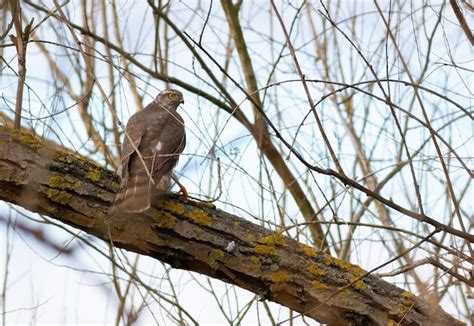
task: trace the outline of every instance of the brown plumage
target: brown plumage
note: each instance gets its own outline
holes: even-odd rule
[[[113,211],[126,212],[142,212],[150,207],[152,194],[160,183],[166,183],[162,179],[171,177],[171,171],[178,161],[179,155],[185,147],[186,138],[183,118],[176,111],[179,105],[184,102],[182,93],[175,90],[170,89],[160,92],[156,99],[143,110],[132,115],[127,124],[122,147],[122,161],[120,172],[122,180],[120,189],[116,196],[113,206]]]

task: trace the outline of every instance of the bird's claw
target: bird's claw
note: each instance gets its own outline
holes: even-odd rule
[[[187,200],[189,196],[189,195],[186,188],[184,186],[180,185],[179,186],[180,190],[177,192],[180,193],[183,195],[185,201],[186,200]]]

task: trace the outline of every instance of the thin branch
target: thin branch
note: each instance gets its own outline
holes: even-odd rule
[[[21,125],[21,119],[23,99],[23,95],[26,76],[26,57],[27,47],[31,29],[33,24],[33,18],[28,25],[26,25],[24,31],[22,24],[22,14],[19,0],[10,0],[10,2],[12,17],[16,32],[16,36],[10,34],[10,37],[16,48],[18,61],[18,77],[15,108],[15,117],[14,128],[20,131]]]
[[[293,46],[289,35],[282,18],[273,0],[271,2],[274,12],[278,19],[282,29],[285,35],[287,44],[294,61],[297,71],[303,85],[303,87],[310,105],[310,109],[314,116],[319,130],[334,162],[336,168],[340,175],[345,175],[343,170],[328,138],[325,131],[318,113],[317,113],[315,105],[306,82],[306,78],[301,68],[295,51]]]

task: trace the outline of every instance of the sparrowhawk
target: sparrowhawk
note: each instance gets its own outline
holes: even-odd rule
[[[155,100],[145,107],[145,109],[132,115],[126,126],[122,150],[122,159],[120,173],[122,179],[120,189],[115,198],[113,210],[123,212],[142,212],[150,207],[152,194],[164,177],[173,177],[171,171],[178,161],[179,155],[184,150],[186,139],[184,121],[177,111],[178,106],[184,102],[182,93],[172,89],[168,89],[159,93]],[[178,183],[184,195],[188,196],[185,188]]]

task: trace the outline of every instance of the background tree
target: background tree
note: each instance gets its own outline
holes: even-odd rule
[[[276,232],[269,239],[239,239],[260,247],[259,264],[270,255],[281,234],[306,245],[308,253],[327,254],[361,266],[368,272],[440,306],[463,321],[472,320],[473,253],[472,184],[472,53],[470,28],[473,8],[466,1],[415,2],[393,1],[353,2],[233,2],[228,0],[201,2],[118,2],[96,1],[41,2],[12,0],[2,3],[0,80],[3,124],[39,135],[47,150],[21,132],[3,129],[2,150],[3,171],[12,171],[13,158],[22,163],[20,143],[29,147],[52,175],[45,181],[47,199],[36,204],[37,194],[22,193],[15,197],[16,174],[2,174],[2,199],[24,207],[5,204],[0,220],[4,226],[3,251],[2,321],[114,321],[118,324],[151,321],[162,323],[228,322],[290,323],[308,321],[298,313],[269,302],[266,293],[251,293],[195,273],[173,269],[152,259],[121,250],[114,241],[104,242],[54,220],[51,216],[90,232],[86,224],[68,220],[69,199],[89,198],[88,204],[74,210],[87,216],[99,195],[83,184],[105,188],[102,200],[108,201],[114,189],[114,176],[105,171],[117,168],[123,123],[165,87],[176,87],[186,94],[183,108],[189,141],[176,172],[195,199],[210,201],[219,208]],[[225,253],[214,251],[207,269],[190,269],[229,281],[240,277],[215,273],[230,264]],[[45,153],[59,153],[69,152],[55,171]],[[284,274],[263,274],[262,279],[268,276],[273,285],[289,281]],[[358,281],[370,276],[360,271],[358,277],[346,281],[355,294]],[[55,273],[47,287],[55,289],[53,294],[38,287]],[[210,224],[207,229],[194,226],[190,232],[212,234]],[[100,164],[103,170],[78,159],[79,155]],[[42,317],[60,306],[65,299],[61,313]],[[92,228],[94,235],[108,239],[108,235]],[[345,286],[336,286],[330,294],[338,295]],[[37,262],[33,270],[21,257]],[[172,260],[169,256],[159,258],[170,263],[183,260]],[[147,253],[121,243],[120,247]],[[328,286],[322,277],[320,287]],[[73,302],[77,310],[70,311]]]

